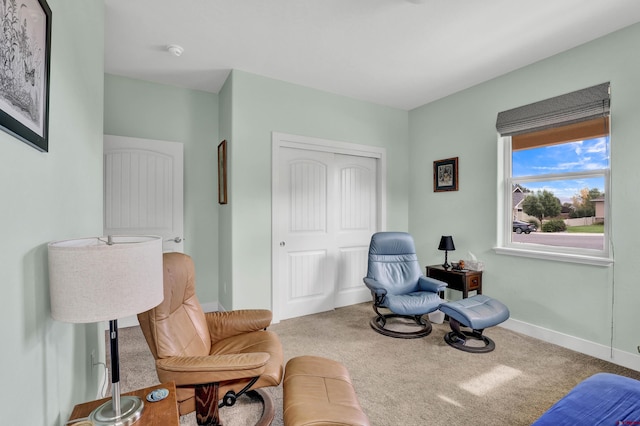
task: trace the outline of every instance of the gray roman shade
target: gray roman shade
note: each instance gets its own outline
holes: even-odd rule
[[[609,82],[594,86],[502,112],[497,115],[496,129],[503,136],[510,136],[552,128],[608,116],[610,112]]]

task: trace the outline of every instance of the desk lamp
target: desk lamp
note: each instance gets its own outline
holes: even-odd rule
[[[440,250],[444,250],[445,252],[445,261],[443,265],[442,265],[445,269],[449,269],[451,265],[448,264],[448,251],[453,251],[455,250],[455,246],[453,241],[452,236],[442,236],[439,245],[438,249]]]
[[[74,323],[89,323],[109,320],[112,386],[112,398],[93,411],[89,418],[95,425],[111,425],[126,426],[134,423],[140,418],[145,404],[140,398],[131,396],[120,396],[117,318],[126,317],[149,310],[163,301],[162,241],[160,237],[150,236],[110,236],[106,238],[90,238],[53,242],[48,245],[51,312],[53,318],[60,321]]]

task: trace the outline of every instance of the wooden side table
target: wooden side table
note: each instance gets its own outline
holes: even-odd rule
[[[137,426],[179,426],[179,418],[176,395],[176,388],[174,382],[169,382],[122,394],[126,395],[139,396],[144,402],[144,409],[140,418],[134,425]],[[105,402],[111,399],[111,397],[79,404],[75,406],[68,420],[83,419],[89,416],[93,410]],[[160,388],[165,388],[169,390],[169,396],[162,400],[157,402],[150,402],[146,400],[146,396],[152,391]],[[72,422],[69,426],[73,426]]]
[[[467,298],[469,291],[475,291],[479,294],[482,294],[482,271],[460,270],[455,270],[451,268],[446,269],[440,265],[432,265],[426,267],[426,276],[446,282],[448,285],[448,289],[456,290],[462,292],[463,298]]]

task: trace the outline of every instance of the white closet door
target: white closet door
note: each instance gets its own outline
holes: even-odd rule
[[[371,300],[370,293],[361,281],[366,272],[368,247],[371,235],[375,232],[377,224],[376,160],[372,158],[282,147],[279,152],[279,177],[278,192],[273,199],[278,205],[279,216],[276,234],[280,239],[275,260],[279,278],[274,287],[280,298],[280,320],[330,310],[339,307]]]
[[[282,239],[279,252],[279,268],[281,272],[280,292],[282,308],[282,319],[290,318],[333,309],[334,301],[335,262],[331,237],[335,230],[334,215],[328,212],[330,189],[334,184],[334,175],[331,169],[333,154],[329,153],[283,148],[280,153],[280,202]]]
[[[372,299],[370,292],[362,282],[367,270],[368,252],[371,236],[377,229],[376,209],[377,205],[376,180],[376,160],[372,158],[346,155],[335,155],[335,162],[338,184],[335,200],[335,209],[338,215],[335,237],[337,253],[337,274],[335,307],[347,306]]]

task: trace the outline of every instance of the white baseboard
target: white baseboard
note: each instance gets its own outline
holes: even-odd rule
[[[510,318],[498,326],[563,347],[634,370],[640,371],[640,356],[632,353],[610,348],[610,347],[548,329]]]
[[[118,319],[118,328],[123,328],[137,326],[139,325],[139,323],[136,315]],[[219,311],[220,309],[218,302],[210,302],[206,303],[201,303],[201,306],[204,312],[212,312]],[[105,322],[105,330],[109,330],[109,322]]]

